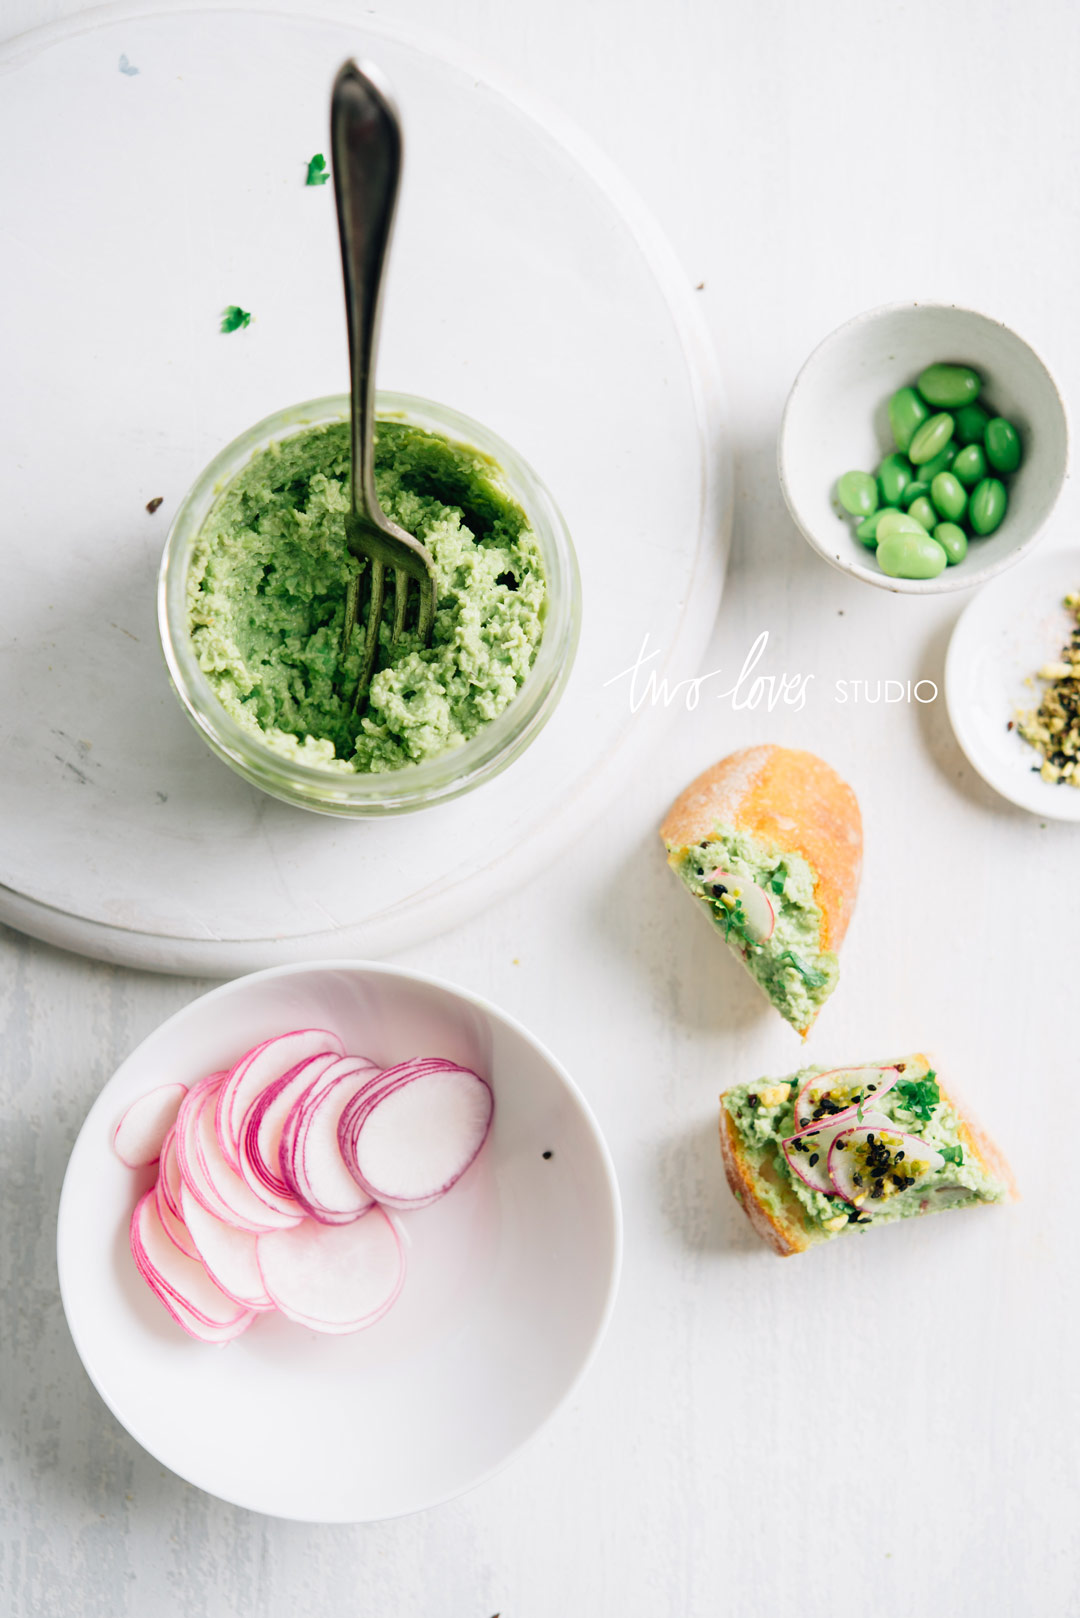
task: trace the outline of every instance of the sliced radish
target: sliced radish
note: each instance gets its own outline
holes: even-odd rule
[[[485,1142],[491,1123],[494,1102],[490,1086],[473,1071],[445,1062],[428,1059],[404,1063],[386,1070],[362,1090],[342,1119],[340,1137],[344,1159],[358,1181],[379,1203],[402,1209],[423,1207],[446,1193],[469,1167]]]
[[[286,1317],[323,1333],[344,1334],[372,1324],[388,1310],[399,1294],[405,1275],[404,1253],[396,1227],[381,1208],[373,1207],[356,1220],[339,1226],[308,1221],[291,1231],[260,1235],[257,1244],[258,1263],[266,1292]]]
[[[225,1341],[245,1330],[254,1313],[223,1292],[210,1277],[201,1262],[184,1254],[170,1239],[160,1221],[155,1194],[151,1191],[141,1198],[132,1215],[130,1231],[131,1249],[139,1272],[167,1309],[190,1334],[204,1340]]]
[[[175,1122],[179,1108],[187,1092],[187,1086],[182,1083],[171,1083],[157,1087],[140,1097],[129,1106],[116,1128],[113,1140],[114,1150],[122,1162],[131,1169],[146,1166],[158,1161],[165,1138]]]
[[[288,1228],[299,1221],[300,1214],[286,1214],[272,1208],[256,1194],[226,1160],[220,1146],[215,1121],[218,1093],[225,1078],[219,1077],[214,1083],[188,1095],[181,1107],[175,1131],[177,1157],[181,1180],[207,1211],[223,1221],[251,1231]]]
[[[226,1294],[248,1308],[258,1311],[270,1310],[274,1306],[262,1283],[256,1256],[257,1234],[225,1223],[206,1210],[186,1187],[181,1187],[181,1200],[183,1219],[198,1256],[211,1277]]]
[[[340,1224],[356,1218],[370,1206],[373,1199],[357,1182],[343,1162],[338,1135],[341,1116],[354,1099],[381,1070],[367,1058],[340,1058],[320,1077],[290,1113],[282,1133],[280,1158],[282,1173],[289,1189],[317,1221]]]
[[[900,1070],[895,1067],[866,1066],[854,1068],[842,1068],[812,1075],[801,1086],[795,1101],[795,1133],[799,1133],[813,1123],[836,1116],[854,1105],[878,1103],[897,1081]]]
[[[239,1152],[242,1176],[257,1194],[284,1212],[304,1212],[283,1176],[281,1151],[282,1133],[289,1116],[325,1071],[342,1059],[331,1053],[324,1053],[308,1059],[263,1090],[248,1110],[241,1129]]]
[[[277,1036],[256,1046],[242,1056],[229,1073],[218,1097],[217,1126],[222,1149],[228,1162],[240,1172],[240,1138],[246,1112],[263,1090],[310,1057],[326,1052],[341,1056],[345,1049],[337,1036],[325,1029],[299,1029]]]
[[[165,1231],[182,1252],[193,1258],[198,1258],[198,1252],[179,1210],[180,1179],[176,1159],[174,1130],[170,1130],[163,1144],[158,1174],[154,1189],[158,1213]]]
[[[748,878],[718,868],[702,879],[705,886],[717,897],[726,894],[742,905],[745,933],[756,942],[762,942],[771,937],[776,925],[776,910],[771,898],[760,886]]]
[[[856,1107],[850,1107],[837,1118],[823,1118],[821,1122],[782,1141],[781,1148],[791,1171],[813,1190],[832,1196],[839,1194],[829,1174],[829,1153],[836,1136],[856,1125]],[[862,1122],[869,1130],[892,1129],[891,1121],[882,1114],[864,1110]]]
[[[943,1166],[945,1160],[934,1148],[917,1136],[899,1131],[892,1125],[885,1128],[858,1127],[838,1132],[829,1152],[828,1165],[830,1178],[843,1199],[868,1214],[883,1208],[893,1196],[920,1183]]]

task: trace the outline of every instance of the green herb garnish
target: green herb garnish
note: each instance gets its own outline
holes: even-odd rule
[[[788,873],[785,865],[781,864],[773,874],[770,884],[771,891],[775,894],[779,896],[783,894]]]
[[[906,1109],[922,1122],[930,1122],[934,1108],[941,1102],[940,1091],[936,1081],[936,1072],[930,1069],[924,1078],[898,1081],[894,1088],[895,1093]]]
[[[778,958],[778,963],[789,962],[802,977],[807,986],[813,988],[823,986],[828,980],[828,974],[808,966],[790,949],[785,949]]]
[[[940,1153],[946,1162],[960,1167],[964,1162],[963,1149],[959,1144],[955,1146],[947,1146],[939,1148]]]
[[[251,313],[235,305],[230,305],[223,311],[220,328],[223,333],[229,333],[250,325],[252,318]]]
[[[306,186],[318,186],[326,184],[329,178],[329,171],[323,154],[317,153],[310,161],[307,167]]]

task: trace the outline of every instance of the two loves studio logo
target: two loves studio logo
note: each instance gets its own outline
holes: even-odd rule
[[[725,672],[722,666],[695,677],[672,683],[657,673],[654,661],[660,657],[660,648],[650,649],[650,636],[646,633],[634,662],[604,682],[605,688],[626,682],[630,709],[633,714],[645,705],[670,707],[680,702],[688,711],[698,708],[703,696],[708,700],[728,703],[735,711],[761,709],[771,712],[782,706],[797,712],[805,710],[811,697],[821,695],[837,704],[890,705],[901,703],[930,704],[938,698],[938,686],[927,677],[918,680],[838,678],[828,682],[811,673],[754,673],[768,649],[769,631],[763,630],[755,639],[733,684],[721,689],[717,687]]]

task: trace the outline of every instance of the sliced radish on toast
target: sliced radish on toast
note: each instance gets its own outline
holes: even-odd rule
[[[856,1124],[857,1107],[850,1107],[836,1119],[826,1117],[817,1124],[781,1141],[781,1148],[789,1167],[796,1176],[812,1189],[826,1195],[835,1196],[839,1194],[830,1176],[828,1167],[830,1150],[838,1134],[851,1130]],[[891,1121],[883,1115],[864,1110],[862,1121],[869,1130],[892,1129]]]
[[[854,1105],[876,1104],[895,1084],[900,1075],[899,1068],[866,1066],[855,1068],[842,1068],[812,1075],[801,1086],[795,1101],[795,1133],[801,1132],[812,1124],[838,1115]]]
[[[838,1131],[829,1152],[828,1163],[829,1175],[839,1196],[868,1215],[883,1207],[896,1195],[920,1183],[943,1166],[945,1158],[919,1136],[901,1132],[891,1125],[882,1129],[864,1126]]]
[[[714,897],[730,896],[736,906],[741,906],[743,928],[747,936],[756,942],[763,942],[772,936],[776,922],[776,908],[768,893],[752,880],[718,868],[701,879],[704,885]]]

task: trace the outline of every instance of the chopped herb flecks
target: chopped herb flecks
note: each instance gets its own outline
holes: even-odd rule
[[[307,166],[306,186],[320,186],[326,184],[329,178],[329,170],[323,154],[317,153],[312,157]]]
[[[252,318],[251,313],[235,305],[230,305],[223,311],[220,328],[223,333],[230,333],[250,325]]]
[[[894,1088],[894,1092],[905,1108],[922,1122],[929,1122],[935,1107],[940,1103],[941,1097],[934,1070],[929,1070],[925,1077],[920,1079],[898,1081]]]
[[[807,965],[791,950],[787,949],[782,952],[778,958],[781,963],[786,961],[800,974],[807,985],[812,988],[821,986],[828,981],[827,974]]]
[[[958,1166],[962,1166],[964,1159],[963,1148],[959,1145],[953,1146],[943,1146],[938,1148],[940,1155],[944,1158],[945,1162]]]

